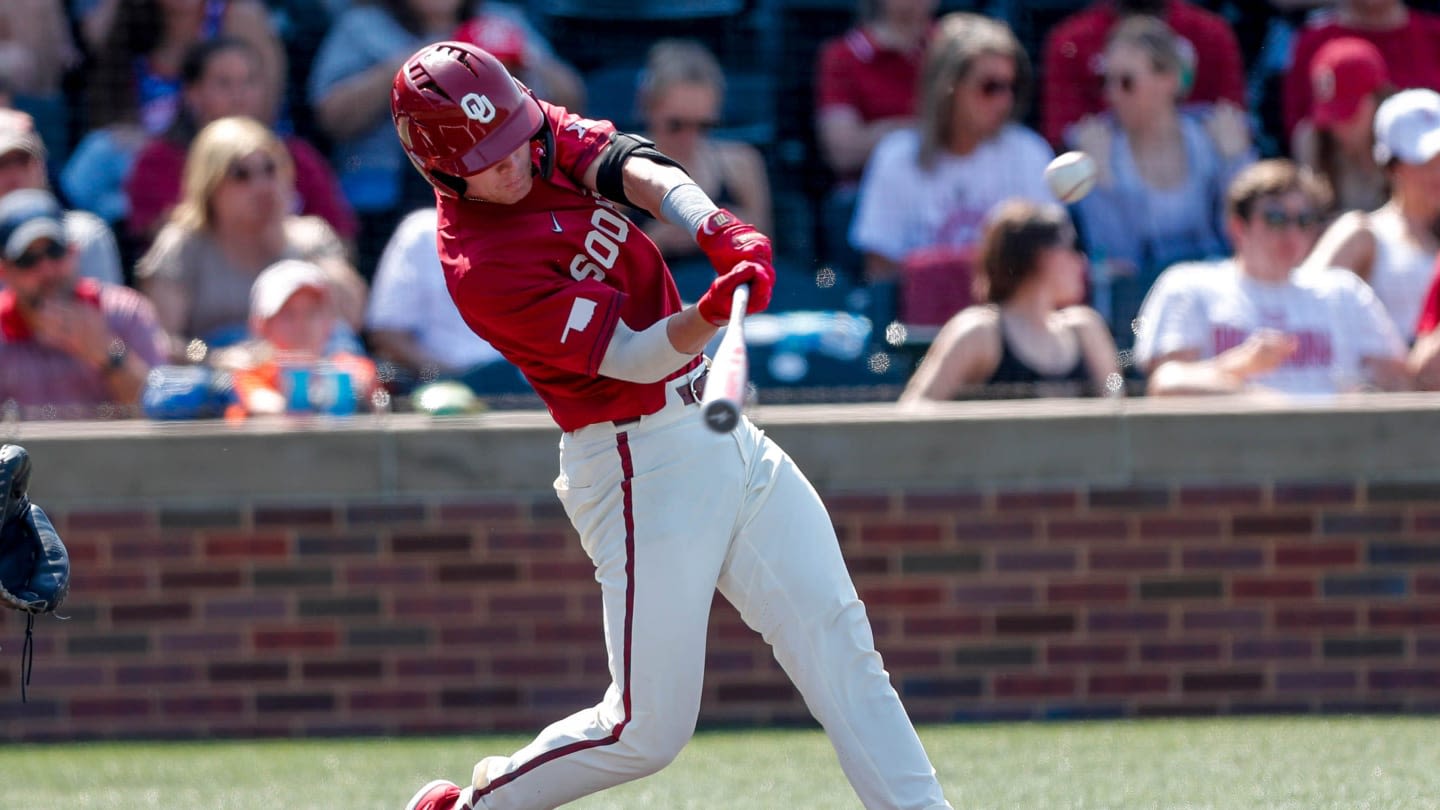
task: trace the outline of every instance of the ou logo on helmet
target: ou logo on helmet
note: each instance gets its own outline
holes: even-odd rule
[[[482,124],[488,124],[496,118],[497,109],[487,96],[471,92],[462,97],[460,105],[467,117]]]

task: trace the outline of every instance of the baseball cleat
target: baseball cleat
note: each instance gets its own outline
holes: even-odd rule
[[[426,784],[414,795],[406,806],[405,810],[473,810],[475,789],[471,786],[463,789],[449,780],[439,779]]]

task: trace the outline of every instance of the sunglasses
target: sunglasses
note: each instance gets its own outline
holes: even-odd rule
[[[981,95],[987,98],[992,98],[1004,95],[1014,95],[1016,88],[1016,83],[1012,80],[1008,80],[993,78],[986,78],[980,82],[978,88]]]
[[[1292,226],[1302,230],[1309,230],[1318,226],[1321,221],[1320,213],[1312,211],[1304,211],[1291,215],[1280,209],[1265,209],[1260,213],[1261,220],[1267,227],[1278,231]]]
[[[35,248],[26,251],[14,259],[11,263],[15,268],[24,271],[31,270],[45,260],[55,261],[65,257],[68,251],[67,246],[53,241],[47,241],[43,247]]]
[[[1107,88],[1116,86],[1121,93],[1128,94],[1134,91],[1137,80],[1135,74],[1126,72],[1128,73],[1111,74],[1107,74],[1104,79],[1104,83]]]
[[[677,134],[684,131],[693,130],[702,133],[706,133],[718,126],[719,122],[714,120],[704,119],[699,120],[693,119],[671,118],[664,120],[663,127],[669,134]]]
[[[241,183],[247,183],[254,179],[276,177],[277,167],[274,161],[267,160],[252,166],[238,163],[230,165],[226,176]]]

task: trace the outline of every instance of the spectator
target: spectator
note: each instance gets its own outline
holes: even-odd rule
[[[914,126],[916,113],[916,95],[920,68],[938,0],[861,0],[858,11],[859,23],[843,35],[821,44],[816,71],[816,128],[822,154],[831,171],[841,180],[855,184],[872,150],[882,137],[897,129]]]
[[[249,41],[262,57],[264,97],[261,108],[275,110],[284,74],[284,54],[264,6],[255,0],[102,0],[88,11],[109,26],[92,32],[103,37],[103,46],[96,50],[84,94],[87,132],[65,167],[61,185],[73,203],[97,213],[114,225],[124,218],[128,206],[122,189],[135,158],[148,137],[161,135],[173,125],[180,107],[180,67],[191,46],[225,34]]]
[[[26,415],[48,418],[82,418],[128,414],[136,405],[150,368],[163,359],[165,343],[150,303],[130,288],[79,277],[76,251],[70,243],[61,207],[48,191],[27,188],[10,192],[0,199],[0,339],[0,402],[14,401]]]
[[[181,195],[181,180],[187,150],[198,131],[213,121],[230,116],[246,116],[264,123],[273,113],[262,108],[258,55],[245,40],[221,36],[195,46],[186,57],[181,72],[183,106],[175,123],[164,136],[150,139],[138,155],[123,189],[128,202],[127,229],[139,245],[147,245]],[[323,217],[342,238],[353,239],[356,232],[356,221],[324,156],[306,141],[292,134],[282,139],[294,165],[299,214]]]
[[[947,322],[901,396],[901,405],[926,400],[949,400],[968,395],[984,397],[1094,396],[1113,384],[1115,393],[1120,391],[1116,348],[1098,312],[1081,305],[1085,291],[1085,258],[1076,250],[1074,230],[1062,207],[1013,199],[997,207],[987,225],[979,252],[978,299],[989,302],[968,307]]]
[[[58,149],[69,149],[69,112],[62,85],[66,72],[79,62],[80,54],[71,35],[62,0],[8,0],[0,5],[0,77],[15,95],[11,103],[33,116],[44,139]]]
[[[316,411],[346,414],[367,403],[375,389],[376,371],[373,362],[361,354],[330,348],[337,317],[329,274],[313,263],[288,258],[270,266],[256,277],[250,296],[249,323],[250,341],[223,352],[216,365],[232,370],[238,405],[226,415],[268,415]]]
[[[81,16],[81,31],[95,57],[86,88],[86,105],[91,130],[119,125],[140,127],[147,135],[161,135],[171,126],[180,109],[180,69],[185,56],[195,44],[226,34],[249,42],[260,57],[263,110],[278,110],[284,84],[285,54],[266,7],[260,0],[94,0]]]
[[[1112,28],[1127,15],[1142,14],[1160,17],[1178,36],[1186,67],[1183,85],[1191,102],[1210,103],[1226,101],[1244,110],[1246,104],[1243,66],[1238,42],[1224,19],[1185,0],[1102,0],[1058,23],[1044,41],[1042,61],[1044,84],[1041,107],[1042,131],[1050,142],[1060,144],[1069,125],[1105,108],[1103,81],[1106,71],[1102,54]]]
[[[726,81],[719,63],[705,46],[696,41],[668,39],[657,42],[650,50],[638,91],[638,106],[646,125],[645,135],[654,141],[658,149],[681,163],[696,183],[718,204],[763,232],[771,231],[771,202],[769,184],[763,159],[756,148],[746,143],[713,139],[707,135],[720,121]],[[692,234],[684,228],[658,220],[642,211],[633,214],[664,255],[685,301],[695,301],[710,285],[716,270],[700,251]]]
[[[927,50],[921,79],[919,124],[887,134],[875,148],[863,174],[850,242],[865,255],[865,275],[871,283],[895,280],[910,253],[940,246],[962,253],[976,244],[985,218],[997,202],[1016,196],[1043,202],[1054,200],[1043,181],[1043,170],[1054,154],[1041,137],[1014,121],[1029,86],[1029,60],[1005,24],[973,14],[955,13],[941,18]]]
[[[816,131],[820,152],[836,181],[820,210],[824,258],[841,265],[852,275],[858,274],[861,259],[846,241],[846,232],[854,214],[860,175],[876,144],[890,132],[915,125],[919,72],[939,0],[858,0],[858,24],[844,34],[821,44],[815,73]]]
[[[1367,387],[1402,388],[1408,386],[1404,343],[1372,290],[1347,270],[1320,266],[1296,270],[1311,245],[1328,201],[1328,191],[1313,173],[1285,160],[1265,160],[1246,169],[1232,183],[1227,196],[1228,225],[1235,256],[1218,262],[1177,265],[1161,275],[1142,307],[1135,351],[1136,360],[1149,375],[1149,392],[1158,395],[1265,391],[1286,394],[1328,394]]]
[[[12,110],[0,110],[0,197],[18,189],[48,189],[45,145],[28,114]],[[113,233],[103,220],[88,211],[70,210],[64,213],[63,220],[66,230],[66,243],[74,251],[78,275],[109,284],[122,284],[123,276],[118,247]]]
[[[1334,192],[1336,211],[1371,210],[1381,207],[1388,195],[1385,171],[1374,160],[1374,118],[1380,103],[1394,92],[1382,55],[1371,43],[1356,37],[1340,37],[1329,41],[1317,51],[1310,65],[1312,100],[1310,114],[1296,126],[1291,152],[1299,162],[1317,172],[1327,181]]]
[[[1095,296],[1116,334],[1128,343],[1129,326],[1150,283],[1163,268],[1177,261],[1219,257],[1226,252],[1222,208],[1225,189],[1236,172],[1254,159],[1244,114],[1227,103],[1182,112],[1179,103],[1184,91],[1184,61],[1177,38],[1158,18],[1138,15],[1113,28],[1105,53],[1107,114],[1085,118],[1067,133],[1067,144],[1092,155],[1100,171],[1095,190],[1078,204],[1077,213],[1087,252],[1094,262]]]
[[[1440,50],[1435,46],[1440,40],[1440,16],[1407,8],[1401,0],[1338,0],[1334,14],[1326,15],[1302,30],[1296,41],[1290,69],[1285,80],[1283,104],[1285,135],[1290,138],[1299,122],[1312,105],[1312,87],[1309,78],[1310,66],[1316,54],[1325,43],[1341,37],[1357,37],[1373,43],[1385,59],[1390,79],[1397,88],[1424,88],[1440,90]]]
[[[248,311],[246,304],[254,280],[265,267],[285,258],[305,259],[324,267],[334,287],[336,305],[348,330],[359,330],[365,302],[365,284],[344,257],[344,248],[335,232],[321,218],[293,215],[294,171],[287,149],[268,128],[252,119],[231,116],[210,123],[195,137],[184,168],[183,197],[136,268],[143,290],[154,302],[161,323],[171,337],[171,356],[178,361],[203,358],[203,351],[186,352],[191,340],[198,339],[209,349],[234,343],[245,334]]]
[[[362,270],[367,276],[402,212],[433,203],[433,189],[409,169],[389,114],[390,85],[405,58],[425,42],[477,34],[463,11],[464,0],[377,0],[352,6],[339,16],[317,53],[310,78],[309,97],[318,126],[332,140],[331,162],[337,169],[343,192],[360,218],[358,253]],[[527,26],[525,59],[528,68],[520,77],[529,83],[541,79],[536,88],[563,105],[581,103],[583,84],[575,72],[555,58],[543,40]],[[480,15],[503,14],[512,23],[524,17],[508,14],[506,5],[487,3],[481,7]]]
[[[477,394],[522,393],[532,390],[517,370],[465,323],[450,296],[436,248],[437,214],[433,205],[411,213],[399,225],[379,260],[366,316],[366,327],[373,353],[390,374],[381,373],[388,389],[407,394],[416,384],[440,379],[461,380]]]
[[[1375,116],[1375,161],[1385,167],[1390,181],[1390,199],[1377,210],[1348,212],[1335,221],[1321,237],[1307,263],[1325,267],[1341,267],[1352,271],[1370,284],[1405,339],[1413,342],[1426,291],[1430,285],[1440,247],[1440,94],[1430,90],[1416,89],[1399,92],[1381,104]]]

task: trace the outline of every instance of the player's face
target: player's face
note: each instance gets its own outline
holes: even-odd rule
[[[466,196],[493,203],[508,204],[517,203],[530,193],[533,183],[530,144],[527,142],[502,161],[479,173],[466,178]]]
[[[237,48],[230,48],[217,53],[211,58],[199,80],[185,92],[185,101],[201,127],[223,116],[243,115],[259,119],[264,118],[261,88],[256,65],[248,53]]]

